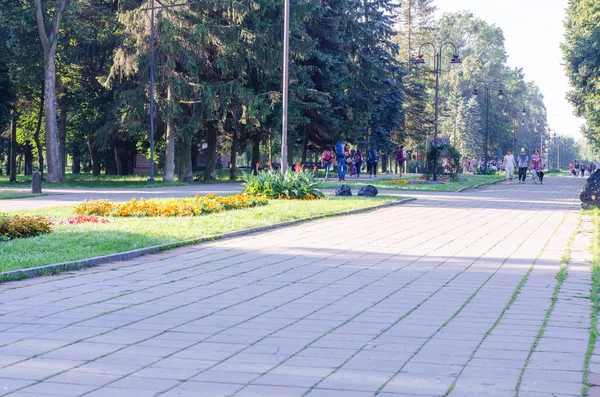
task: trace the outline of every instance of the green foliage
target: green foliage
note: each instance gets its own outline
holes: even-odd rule
[[[459,152],[456,148],[449,144],[439,145],[435,145],[431,144],[426,154],[427,162],[425,173],[426,178],[429,179],[435,174],[444,174],[449,175],[452,180],[458,179],[458,174],[460,171],[460,159],[461,157]]]
[[[474,173],[478,175],[494,175],[498,172],[497,171],[491,168],[484,168],[478,167],[475,171]]]
[[[568,98],[574,107],[577,115],[587,119],[587,124],[583,131],[589,143],[593,145],[596,149],[600,148],[600,93],[600,57],[598,57],[598,46],[600,42],[600,3],[596,0],[585,0],[579,1],[571,0],[567,9],[567,17],[565,21],[565,42],[562,46],[566,72],[573,90],[569,93]]]
[[[277,171],[270,170],[260,172],[256,175],[250,174],[244,174],[243,178],[245,186],[244,193],[251,195],[257,195],[275,199],[314,199],[323,197],[323,193],[319,189],[323,183],[315,179],[311,171],[303,171],[297,172],[289,171],[283,176]]]
[[[0,213],[0,242],[21,238],[33,237],[45,234],[52,233],[51,222],[48,218],[40,216],[36,217],[30,216],[22,217],[17,215],[13,216],[9,216],[8,214]]]

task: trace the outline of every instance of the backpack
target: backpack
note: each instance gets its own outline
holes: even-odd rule
[[[336,156],[339,158],[341,158],[345,156],[344,151],[344,143],[342,142],[337,142],[336,147]]]
[[[368,154],[368,158],[370,162],[374,162],[378,161],[379,156],[378,153],[375,149],[369,149]]]
[[[403,162],[405,159],[403,150],[399,150],[396,154],[396,160],[399,162]]]

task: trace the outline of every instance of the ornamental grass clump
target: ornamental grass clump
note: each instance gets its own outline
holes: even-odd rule
[[[76,206],[74,211],[76,215],[89,215],[123,217],[163,217],[186,216],[197,216],[231,210],[255,207],[268,204],[268,200],[264,197],[259,197],[242,194],[220,197],[213,194],[183,198],[161,199],[134,199],[124,203],[116,203],[103,200],[86,201]]]
[[[21,238],[33,237],[45,234],[52,233],[52,221],[45,217],[39,217],[27,216],[29,217],[12,216],[0,213],[0,241],[6,241]]]
[[[323,194],[319,189],[323,182],[316,180],[311,171],[304,171],[288,172],[283,176],[278,172],[270,170],[260,172],[256,175],[250,174],[244,174],[243,179],[245,184],[244,193],[250,195],[254,195],[265,196],[272,199],[285,199],[314,200],[321,198]]]

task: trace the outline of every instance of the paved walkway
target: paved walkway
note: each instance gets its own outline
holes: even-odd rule
[[[0,200],[0,211],[8,211],[28,209],[37,209],[68,205],[75,205],[85,200],[106,199],[112,201],[127,201],[135,197],[154,198],[186,197],[191,195],[211,193],[220,194],[226,194],[237,193],[241,191],[241,183],[215,183],[213,184],[201,184],[178,186],[151,188],[137,188],[133,189],[115,188],[100,189],[96,188],[92,189],[78,188],[47,188],[43,189],[44,196],[18,199]],[[26,189],[5,189],[13,191],[30,192]]]
[[[444,396],[457,397],[533,397],[581,395],[584,363],[589,334],[589,221],[578,224],[577,193],[583,181],[573,178],[547,178],[546,185],[493,185],[467,193],[424,196],[410,204],[359,215],[330,219],[248,236],[194,246],[65,275],[0,284],[0,396],[23,397],[39,396],[142,397],[150,396],[235,397],[374,397]],[[561,258],[574,231],[573,259],[553,302]]]

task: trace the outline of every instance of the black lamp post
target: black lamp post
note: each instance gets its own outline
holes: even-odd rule
[[[156,0],[160,5],[155,7],[155,0],[150,0],[151,7],[142,10],[146,11],[150,10],[150,46],[149,69],[149,78],[150,82],[149,93],[149,130],[150,152],[151,159],[150,170],[150,177],[147,182],[152,185],[155,181],[154,176],[154,168],[155,163],[154,160],[154,110],[155,106],[154,99],[154,73],[155,51],[155,10],[160,9],[178,7],[192,4],[192,2],[179,3],[175,4],[163,4],[160,0]]]
[[[506,116],[511,115],[513,119],[513,134],[512,149],[513,153],[516,153],[516,140],[518,129],[518,114],[522,115],[520,123],[521,127],[525,125],[525,118],[527,113],[526,109],[522,109],[520,112],[515,109],[511,112],[504,109],[502,113]]]
[[[434,44],[430,42],[421,44],[417,57],[412,61],[417,68],[421,68],[425,66],[426,62],[421,50],[425,46],[429,46],[433,49],[434,55],[434,60],[433,71],[436,77],[435,88],[435,111],[433,144],[437,145],[438,131],[439,99],[439,78],[442,71],[442,59],[443,51],[446,46],[450,46],[454,49],[450,62],[451,67],[455,68],[460,67],[462,61],[458,55],[456,46],[452,43],[446,42],[440,45],[439,48]],[[437,180],[437,159],[436,157],[433,173],[434,180]]]
[[[498,94],[497,92],[498,99],[502,100],[504,98],[503,87],[502,83],[496,80],[490,82],[480,81],[475,82],[475,86],[482,85],[484,86],[485,93],[486,111],[486,132],[483,151],[484,151],[484,167],[482,168],[487,168],[488,160],[489,132],[489,114],[490,102],[491,98],[490,91],[494,85],[498,85]],[[479,89],[475,88],[472,93],[472,98],[477,98],[479,94],[478,90]]]

